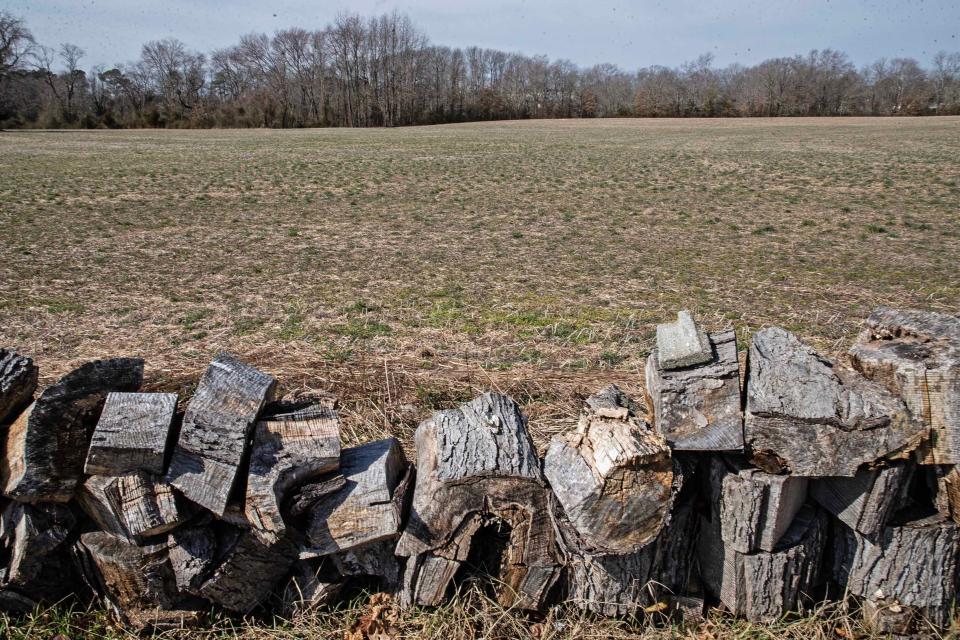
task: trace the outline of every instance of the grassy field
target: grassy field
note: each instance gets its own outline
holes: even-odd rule
[[[513,394],[526,408],[538,443],[571,424],[584,394],[615,381],[636,395],[656,324],[689,307],[713,329],[734,325],[744,345],[753,331],[772,324],[789,328],[830,356],[845,352],[872,307],[887,304],[957,312],[960,294],[960,118],[550,121],[493,123],[387,130],[22,132],[0,133],[0,343],[33,355],[46,383],[82,360],[113,355],[143,355],[150,386],[187,392],[215,351],[228,348],[280,378],[286,387],[327,388],[343,398],[345,438],[350,443],[391,432],[408,444],[415,424],[436,408],[449,406],[491,386]]]

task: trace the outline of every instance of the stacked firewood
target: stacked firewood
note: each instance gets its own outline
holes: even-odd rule
[[[436,606],[468,580],[480,581],[505,606],[537,611],[564,600],[601,615],[667,615],[697,619],[711,603],[756,622],[772,621],[801,606],[832,597],[854,599],[870,625],[883,633],[906,634],[945,628],[951,622],[956,594],[960,476],[960,318],[936,313],[879,309],[870,316],[846,366],[823,358],[785,329],[766,328],[753,335],[742,379],[735,332],[705,333],[687,312],[660,328],[645,370],[647,395],[640,404],[613,385],[588,398],[579,419],[539,457],[519,407],[505,395],[489,392],[455,409],[437,412],[416,429],[414,465],[393,438],[342,449],[335,399],[321,394],[277,396],[275,379],[225,353],[216,356],[180,414],[176,394],[140,392],[144,362],[127,357],[93,362],[74,370],[34,398],[38,376],[30,358],[0,349],[0,413],[5,450],[0,462],[0,608],[18,612],[63,596],[99,597],[125,622],[137,628],[184,624],[214,606],[236,613],[282,608],[284,613],[326,605],[357,586],[391,592],[406,606]]]

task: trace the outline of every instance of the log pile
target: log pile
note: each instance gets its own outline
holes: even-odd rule
[[[696,620],[713,604],[755,622],[765,622],[837,593],[855,600],[867,624],[881,633],[905,635],[946,628],[954,617],[960,532],[960,317],[883,308],[873,312],[850,354],[851,366],[825,359],[784,329],[768,328],[753,334],[742,378],[735,332],[706,333],[687,312],[657,330],[657,345],[647,360],[645,402],[638,403],[612,385],[587,398],[580,416],[538,456],[521,409],[507,396],[491,392],[426,419],[416,431],[412,465],[395,438],[342,448],[335,398],[320,393],[279,396],[277,380],[224,352],[214,358],[179,414],[177,394],[140,392],[145,364],[131,357],[94,361],[72,371],[36,396],[37,368],[26,356],[0,348],[0,422],[4,447],[0,463],[0,609],[19,613],[67,595],[99,598],[130,627],[160,629],[197,620],[213,606],[238,615],[264,608],[290,614],[328,605],[359,586],[391,592],[406,606],[436,606],[465,584],[477,584],[503,605],[536,612],[561,601],[607,616],[661,615]]]

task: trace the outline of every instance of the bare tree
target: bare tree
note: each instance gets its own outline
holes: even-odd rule
[[[0,82],[11,72],[24,67],[35,50],[35,41],[32,34],[27,28],[22,20],[5,11],[0,10]]]

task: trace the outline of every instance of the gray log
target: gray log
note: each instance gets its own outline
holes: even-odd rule
[[[169,434],[177,404],[177,395],[165,393],[109,393],[93,435],[84,468],[85,473],[92,474],[117,476],[137,471],[144,471],[163,475]]]
[[[340,463],[340,446],[339,421],[333,398],[304,407],[288,406],[280,407],[278,412],[258,422],[255,429],[247,481],[245,515],[256,533],[267,543],[275,541],[286,529],[281,512],[281,506],[289,491],[305,481],[337,469]]]
[[[181,527],[168,534],[167,545],[170,564],[174,574],[177,588],[180,592],[198,595],[200,586],[206,579],[213,568],[217,547],[216,537],[210,527],[201,524],[197,526]]]
[[[909,462],[899,462],[891,465],[873,469],[865,467],[860,469],[854,477],[835,477],[814,479],[811,483],[810,496],[843,523],[867,536],[874,536],[879,533],[896,510],[905,505],[906,499],[904,494],[913,472],[913,465]]]
[[[599,552],[627,553],[639,550],[657,536],[668,518],[673,501],[673,464],[669,447],[631,407],[631,402],[615,385],[591,397],[574,430],[553,437],[544,460],[544,473],[565,513],[585,545]]]
[[[132,535],[127,529],[121,514],[117,509],[117,501],[113,494],[117,478],[112,476],[96,476],[91,476],[79,487],[76,497],[77,503],[90,519],[102,530],[128,541],[132,541]]]
[[[66,505],[51,503],[42,503],[34,505],[10,502],[0,515],[0,546],[7,558],[5,570],[0,581],[0,587],[15,589],[22,594],[30,597],[56,600],[58,594],[71,591],[70,574],[59,570],[63,560],[61,552],[65,542],[76,525],[76,518]]]
[[[355,578],[359,577],[377,580],[379,591],[393,593],[401,587],[401,571],[399,560],[395,554],[395,541],[390,539],[369,544],[331,555],[331,559],[338,573],[345,578]]]
[[[19,354],[14,350],[0,348],[0,424],[5,424],[30,403],[37,386],[39,369],[34,364],[31,358]]]
[[[20,501],[29,502],[48,501],[65,502],[71,499],[83,474],[83,467],[91,436],[107,394],[112,391],[134,391],[142,384],[143,360],[131,358],[118,358],[91,362],[72,371],[44,391],[32,405],[10,427],[6,435],[5,462],[0,469],[0,482],[6,495]]]
[[[919,445],[928,430],[918,421],[913,420],[902,401],[877,384],[867,380],[855,372],[838,366],[820,357],[790,333],[778,328],[767,328],[756,333],[749,351],[745,433],[755,464],[770,472],[788,471],[798,476],[854,476],[859,466],[888,457],[904,457]]]
[[[244,455],[251,430],[261,409],[274,393],[275,379],[241,362],[230,354],[220,353],[207,369],[201,378],[195,394],[188,404],[179,438],[173,454],[166,480],[191,500],[222,516],[226,508]]]
[[[272,544],[263,544],[253,532],[246,531],[240,534],[235,543],[227,552],[222,562],[200,588],[199,592],[202,597],[232,612],[246,614],[261,604],[286,575],[297,558],[297,548],[285,537]]]
[[[339,472],[314,482],[309,482],[297,489],[287,503],[286,509],[292,517],[298,517],[308,513],[321,498],[341,490],[346,486],[346,478]]]
[[[931,467],[934,476],[933,481],[935,485],[935,505],[941,514],[952,519],[955,523],[960,524],[960,467],[952,466]]]
[[[931,428],[931,441],[924,462],[935,464],[960,464],[960,318],[942,313],[879,308],[868,317],[864,330],[850,353],[855,368],[900,396],[913,414]]]
[[[709,335],[713,355],[710,360],[698,366],[683,369],[667,370],[660,366],[656,349],[649,355],[646,366],[646,383],[648,398],[657,431],[664,436],[673,449],[695,451],[743,451],[744,445],[739,366],[735,331],[728,331]]]
[[[185,522],[193,514],[189,509],[181,505],[170,486],[160,481],[156,476],[143,472],[138,472],[117,478],[107,489],[107,494],[113,505],[115,513],[119,514],[125,530],[131,535],[137,538],[144,538],[165,533]]]

